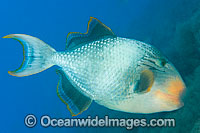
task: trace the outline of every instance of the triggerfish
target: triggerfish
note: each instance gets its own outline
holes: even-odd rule
[[[58,52],[47,44],[39,39],[38,38],[23,34],[11,34],[2,38],[12,38],[19,41],[22,44],[24,52],[24,59],[22,65],[16,71],[9,71],[9,74],[20,77],[27,76],[38,73],[55,65],[60,66],[56,71],[60,78],[57,88],[57,93],[62,102],[66,105],[72,116],[76,116],[84,111],[89,107],[93,100],[97,103],[106,107],[114,110],[132,113],[138,113],[147,114],[151,113],[176,110],[183,106],[182,98],[184,90],[186,88],[182,78],[172,63],[157,49],[153,46],[137,40],[119,37],[114,34],[111,29],[95,18],[91,17],[88,23],[87,33],[70,32],[67,36],[67,41],[65,51]]]

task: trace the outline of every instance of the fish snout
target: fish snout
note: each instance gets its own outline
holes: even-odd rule
[[[170,111],[175,110],[181,108],[184,104],[182,100],[183,100],[184,95],[186,86],[185,85],[182,79],[178,76],[173,79],[170,79],[166,84],[166,88],[164,89],[155,91],[155,96],[157,100],[155,101],[159,101],[159,104],[163,111]]]

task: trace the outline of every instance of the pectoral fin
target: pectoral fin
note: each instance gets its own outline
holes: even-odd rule
[[[58,69],[56,72],[60,77],[59,84],[58,82],[57,92],[58,96],[61,100],[63,102],[67,105],[67,108],[70,112],[72,116],[75,116],[81,113],[86,110],[90,105],[92,101],[93,100],[83,94],[72,85],[67,78],[66,74],[65,73],[62,69]]]
[[[154,81],[154,75],[152,71],[148,70],[145,70],[141,72],[140,76],[140,80],[137,81],[139,82],[137,82],[135,87],[134,90],[135,93],[140,93],[138,94],[142,93],[146,93],[150,91]]]

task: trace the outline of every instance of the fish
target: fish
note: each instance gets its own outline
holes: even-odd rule
[[[23,34],[12,34],[2,37],[5,38],[11,38],[20,42],[23,48],[23,61],[21,66],[14,71],[7,72],[11,75],[19,77],[27,76],[41,72],[55,65],[59,67],[55,71],[59,76],[59,80],[57,88],[57,94],[60,99],[66,106],[72,116],[76,116],[87,110],[93,101],[109,109],[119,111],[130,113],[149,114],[161,112],[168,112],[181,108],[184,104],[182,99],[186,88],[185,84],[181,76],[173,64],[154,46],[137,40],[117,36],[110,28],[94,17],[90,17],[86,33],[72,32],[68,33],[66,47],[64,51],[57,51],[53,48],[41,40],[35,37]]]

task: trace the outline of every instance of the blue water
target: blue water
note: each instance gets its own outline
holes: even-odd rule
[[[53,133],[76,132],[124,132],[128,131],[135,132],[187,132],[191,131],[200,118],[200,105],[199,103],[200,85],[199,81],[200,67],[200,12],[199,10],[200,0],[145,0],[141,1],[137,0],[103,0],[99,1],[89,0],[75,0],[71,1],[61,0],[36,0],[32,1],[22,0],[11,0],[7,1],[1,1],[0,6],[1,17],[0,24],[0,36],[2,37],[6,35],[15,33],[32,35],[41,39],[50,45],[58,51],[62,51],[65,47],[66,37],[68,32],[86,32],[89,17],[92,16],[97,18],[113,30],[114,33],[118,36],[137,39],[151,44],[157,47],[173,62],[180,72],[187,86],[187,90],[185,98],[185,106],[180,110],[168,113],[159,113],[148,115],[131,114],[110,110],[93,102],[88,110],[74,118],[85,118],[89,115],[94,116],[98,115],[103,118],[106,115],[112,118],[176,118],[176,128],[135,128],[131,130],[127,130],[124,128],[64,128],[51,128],[53,127],[43,128],[38,124],[33,128],[26,127],[24,123],[24,117],[28,114],[34,114],[38,119],[43,115],[48,115],[55,118],[72,118],[66,107],[57,96],[56,91],[58,80],[58,75],[54,72],[57,67],[53,67],[39,74],[21,78],[10,76],[6,71],[13,70],[19,67],[23,59],[22,52],[22,48],[20,44],[14,40],[10,39],[0,39],[0,81],[1,85],[0,102],[1,106],[0,113],[0,133],[27,132]]]

